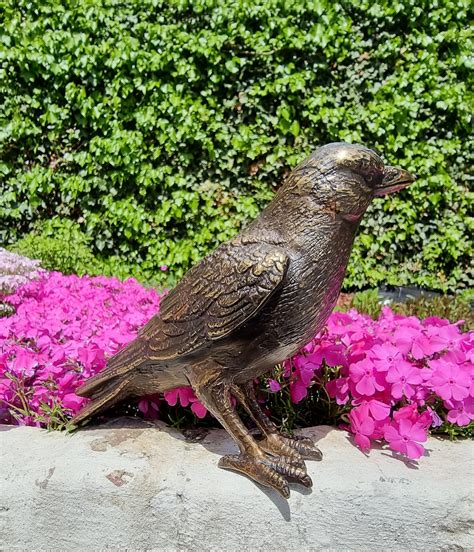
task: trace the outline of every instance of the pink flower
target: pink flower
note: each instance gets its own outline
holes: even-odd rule
[[[281,386],[279,382],[273,379],[270,379],[268,383],[269,383],[269,387],[272,392],[277,392],[281,390]]]
[[[430,383],[433,389],[442,399],[446,400],[453,399],[457,401],[461,400],[469,395],[469,389],[471,382],[467,373],[458,366],[442,358],[436,360],[430,361],[430,367],[434,368]]]
[[[24,418],[19,409],[23,408],[17,394],[8,397],[9,410],[2,409],[2,421],[37,424],[35,416],[42,416],[42,404],[59,404],[74,414],[80,407],[79,399],[73,392],[85,378],[96,373],[105,366],[106,358],[118,350],[117,342],[133,339],[139,329],[157,310],[160,296],[154,290],[146,289],[131,280],[124,282],[112,278],[65,276],[55,272],[42,274],[40,278],[20,287],[8,299],[17,309],[11,317],[0,319],[0,379],[11,376],[20,378],[29,402],[28,407],[32,415]],[[0,390],[0,400],[6,397],[7,391]],[[15,413],[15,417],[6,418],[8,412]]]
[[[178,402],[183,406],[189,406],[192,397],[195,397],[193,390],[189,387],[182,387],[180,388],[176,388],[170,391],[165,392],[164,397],[166,401],[170,406],[175,406]]]
[[[365,406],[370,414],[374,420],[379,421],[386,420],[390,413],[391,407],[387,404],[381,401],[374,399],[367,400],[363,399],[355,399],[352,404],[356,406]]]
[[[31,377],[34,373],[34,369],[38,363],[35,354],[30,351],[26,349],[20,349],[17,353],[15,358],[12,364],[12,369],[17,375],[24,374]]]
[[[419,456],[423,449],[420,444],[430,425],[440,422],[436,411],[453,423],[464,426],[473,414],[474,378],[474,333],[461,333],[459,325],[431,317],[422,321],[417,318],[398,315],[385,306],[378,321],[352,310],[347,313],[332,313],[325,328],[296,355],[284,362],[283,376],[293,402],[301,402],[321,382],[326,382],[326,392],[340,405],[346,404],[355,441],[365,451],[372,441],[388,437],[393,449]],[[66,276],[55,272],[42,274],[37,280],[22,285],[7,299],[17,310],[12,316],[0,319],[0,409],[0,421],[33,425],[44,424],[43,404],[60,405],[68,415],[80,409],[83,399],[76,396],[75,391],[84,380],[103,369],[108,359],[137,335],[138,330],[159,310],[160,295],[154,290],[142,287],[133,279],[122,282],[115,278]],[[167,403],[190,408],[197,417],[204,417],[207,412],[190,387],[165,392]],[[160,395],[140,399],[139,408],[147,417],[157,417]],[[280,383],[272,379],[266,384],[274,393],[281,389]],[[21,412],[26,397],[28,412]],[[21,401],[18,393],[20,388],[23,393]]]
[[[315,370],[319,369],[319,365],[317,365],[312,361],[311,356],[297,356],[294,360],[293,364],[295,368],[294,375],[302,382],[305,387],[309,387],[314,376]]]
[[[411,353],[416,360],[419,360],[426,356],[429,356],[436,352],[437,348],[431,344],[430,340],[424,332],[422,328],[417,328],[409,326],[402,326],[395,331],[394,336],[394,341],[397,347],[405,354]]]
[[[413,423],[408,419],[404,418],[398,422],[394,422],[386,427],[384,434],[385,439],[389,443],[389,447],[393,450],[401,453],[412,459],[417,459],[423,456],[425,448],[418,443],[427,441],[427,431],[421,424]]]
[[[87,347],[82,347],[78,349],[78,360],[82,363],[84,367],[88,372],[92,369],[100,370],[104,367],[106,363],[104,353],[97,345],[91,345]]]
[[[391,366],[386,376],[386,381],[392,384],[391,392],[395,399],[399,399],[404,395],[408,398],[413,397],[416,391],[416,386],[420,384],[423,380],[420,373],[420,369],[414,367],[410,362],[400,360],[396,365]]]
[[[298,403],[306,397],[308,392],[306,386],[299,380],[290,383],[290,394],[292,401],[296,404]]]
[[[374,432],[375,426],[374,420],[370,417],[367,406],[364,405],[354,409],[349,413],[349,417],[351,424],[351,430],[355,437],[354,439],[357,445],[364,451],[369,450],[371,443],[370,438]]]
[[[315,370],[319,368],[324,360],[328,366],[344,366],[347,364],[347,360],[343,345],[327,342],[315,347],[315,351],[306,357],[312,364]]]
[[[348,378],[343,377],[338,379],[327,381],[326,388],[328,393],[331,398],[335,398],[337,404],[341,405],[346,404],[349,399],[349,391]]]
[[[86,401],[86,399],[80,397],[74,393],[68,393],[63,397],[62,402],[63,406],[69,409],[75,413],[79,411]]]
[[[372,348],[371,353],[375,367],[380,371],[387,371],[394,365],[403,360],[402,352],[398,348],[388,343],[384,343],[380,345],[376,345]]]
[[[355,384],[355,391],[361,395],[369,396],[373,395],[376,391],[380,391],[384,389],[384,386],[377,382],[374,363],[369,359],[367,358],[356,363],[350,365],[349,370],[350,378]]]
[[[449,324],[439,325],[440,324],[429,326],[427,328],[427,333],[430,343],[430,347],[433,352],[439,352],[445,350],[451,350],[455,348],[461,337],[457,324]]]
[[[179,399],[180,404],[185,407],[191,404],[191,410],[200,418],[205,417],[207,413],[207,409],[200,403],[198,399],[195,395],[193,390],[189,387],[182,387],[164,393],[164,397],[167,403],[172,406],[176,405]]]
[[[138,404],[139,409],[147,418],[152,419],[156,419],[158,416],[159,408],[159,404],[157,400],[150,396],[151,397],[145,397],[140,400]]]
[[[472,397],[468,397],[461,401],[451,400],[445,401],[445,405],[449,410],[447,416],[448,421],[459,426],[464,426],[469,424],[471,420],[474,420],[474,400]]]
[[[428,428],[432,424],[433,418],[429,410],[424,412],[420,414],[418,411],[418,407],[414,402],[398,409],[393,412],[393,418],[396,422],[400,422],[400,420],[405,419],[410,421],[414,424],[416,423],[424,428]]]

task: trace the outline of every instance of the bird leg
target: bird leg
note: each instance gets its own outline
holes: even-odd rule
[[[295,481],[309,488],[312,484],[305,468],[296,463],[292,462],[290,458],[284,459],[272,452],[263,450],[251,435],[240,419],[232,406],[230,394],[230,384],[221,378],[220,374],[211,374],[204,372],[191,374],[189,377],[197,396],[210,412],[214,415],[233,438],[239,447],[240,455],[229,455],[219,459],[219,467],[243,473],[262,485],[276,489],[283,497],[288,498],[290,493],[287,481]]]
[[[286,435],[279,432],[276,426],[264,413],[261,409],[256,397],[253,381],[249,381],[244,384],[236,385],[232,385],[232,393],[236,397],[252,418],[262,433],[264,438],[259,443],[261,447],[268,452],[298,459],[322,460],[322,453],[311,439],[303,437]]]

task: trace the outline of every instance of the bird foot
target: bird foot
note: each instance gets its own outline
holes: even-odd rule
[[[264,450],[273,454],[286,456],[290,458],[299,459],[304,464],[304,459],[321,461],[323,457],[323,455],[319,448],[315,445],[311,439],[305,437],[297,436],[291,437],[277,433],[272,433],[259,442],[260,447]]]
[[[242,473],[264,486],[272,488],[278,492],[285,498],[289,498],[290,493],[288,481],[298,483],[308,488],[312,487],[312,480],[306,472],[306,468],[304,464],[296,463],[290,458],[275,456],[272,454],[262,453],[262,455],[254,457],[248,454],[232,455],[225,456],[220,459],[218,466],[224,469],[235,471]]]

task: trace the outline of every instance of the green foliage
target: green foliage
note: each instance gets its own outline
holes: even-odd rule
[[[451,440],[462,439],[474,439],[474,422],[471,421],[467,426],[463,426],[461,427],[451,423],[447,422],[443,423],[440,427],[433,431],[432,432],[437,435],[447,435]]]
[[[10,316],[14,314],[15,310],[13,306],[7,302],[4,301],[0,301],[0,318]]]
[[[133,277],[145,284],[161,287],[175,283],[167,273],[159,271],[151,278],[141,271],[140,265],[132,265],[114,255],[104,258],[99,254],[94,254],[92,240],[88,235],[83,232],[78,224],[66,219],[55,218],[51,220],[38,222],[32,231],[16,242],[8,249],[25,256],[41,260],[41,266],[48,270],[56,270],[65,274],[114,276],[123,279]]]
[[[41,266],[47,270],[57,270],[67,274],[76,274],[80,275],[97,273],[98,264],[89,246],[91,240],[79,229],[78,225],[68,220],[61,221],[54,219],[50,221],[44,221],[31,232],[15,243],[10,249],[15,252],[30,258],[36,258],[41,260]]]
[[[376,1],[318,0],[310,2],[271,0],[217,2],[210,0],[70,1],[0,0],[2,19],[0,39],[0,146],[0,243],[13,243],[36,229],[38,223],[59,217],[79,224],[96,258],[114,271],[125,264],[124,274],[138,270],[145,280],[152,280],[164,263],[172,268],[176,277],[217,244],[238,232],[267,202],[287,171],[319,144],[340,140],[361,142],[382,151],[386,159],[420,175],[417,183],[402,193],[374,203],[358,237],[345,285],[350,288],[411,283],[448,291],[473,284],[467,267],[473,250],[467,234],[474,226],[468,215],[473,199],[467,187],[472,156],[472,89],[469,84],[473,45],[468,0]]]
[[[404,316],[415,316],[421,319],[432,317],[436,317],[449,320],[454,323],[461,320],[465,321],[461,327],[463,331],[468,331],[474,328],[474,311],[473,307],[474,299],[474,289],[468,289],[463,292],[455,295],[439,295],[429,296],[423,294],[416,298],[410,299],[405,302],[391,302],[389,305],[393,311]],[[344,311],[354,308],[361,313],[366,314],[375,319],[380,315],[384,302],[377,289],[370,289],[362,292],[358,292],[347,298],[345,304],[337,309]]]
[[[370,316],[374,319],[377,319],[381,312],[383,306],[377,289],[370,289],[354,294],[352,299],[352,303],[350,307],[355,309],[362,313],[366,314]]]
[[[474,311],[470,301],[467,296],[436,296],[431,298],[422,295],[421,297],[407,301],[406,303],[396,303],[390,306],[396,313],[408,316],[416,316],[421,319],[433,316],[454,321],[464,320],[462,328],[464,332],[474,328]]]

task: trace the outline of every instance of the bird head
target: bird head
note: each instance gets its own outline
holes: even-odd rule
[[[306,176],[305,180],[311,184],[310,193],[313,199],[324,208],[333,210],[336,214],[349,221],[358,221],[362,217],[370,203],[375,198],[401,190],[411,184],[416,179],[412,174],[401,168],[385,165],[381,158],[373,151],[361,145],[344,143],[332,143],[319,148],[295,170],[301,176]]]

